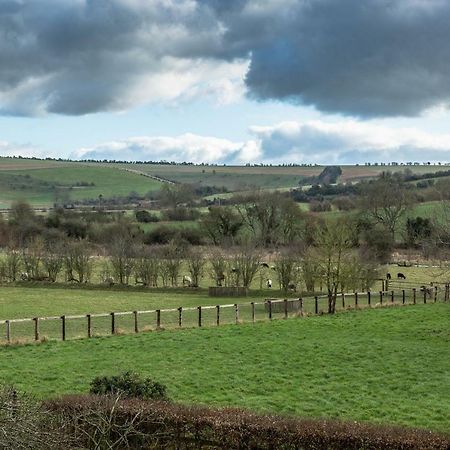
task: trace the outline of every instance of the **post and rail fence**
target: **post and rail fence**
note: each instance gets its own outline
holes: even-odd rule
[[[63,340],[87,337],[137,333],[167,329],[202,327],[215,327],[227,324],[252,323],[263,320],[286,319],[290,317],[324,314],[328,313],[328,297],[324,295],[291,299],[267,299],[259,302],[237,303],[219,305],[147,310],[76,315],[68,315],[0,320],[0,344],[23,343],[51,339]],[[396,305],[411,305],[450,301],[450,284],[423,289],[423,287],[397,290],[338,293],[336,300],[336,311]]]

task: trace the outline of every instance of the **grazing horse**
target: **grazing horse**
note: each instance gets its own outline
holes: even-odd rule
[[[402,279],[406,280],[406,276],[402,273],[397,273],[397,279]]]
[[[192,285],[192,281],[191,277],[190,277],[186,275],[184,275],[182,281],[183,286],[186,286],[191,287]]]

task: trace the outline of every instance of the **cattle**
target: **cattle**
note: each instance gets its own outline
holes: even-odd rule
[[[402,273],[397,273],[397,279],[402,279],[406,280],[406,276]]]
[[[387,273],[386,275],[386,279],[388,280],[392,280],[390,279],[392,278],[390,273]]]
[[[191,287],[192,285],[192,280],[190,276],[184,275],[182,279],[182,282],[183,286]]]
[[[272,281],[271,279],[267,279],[266,282],[267,289],[268,288],[272,288]]]

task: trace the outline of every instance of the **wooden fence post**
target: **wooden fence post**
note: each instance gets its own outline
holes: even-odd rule
[[[182,310],[183,310],[181,306],[178,309],[178,323],[179,327],[182,327]]]
[[[66,319],[65,315],[62,315],[61,318],[61,325],[62,341],[65,341],[66,339]]]
[[[35,341],[38,341],[40,337],[39,324],[39,319],[40,318],[37,317],[33,318],[34,324],[34,333]]]
[[[345,294],[346,293],[342,292],[342,308],[345,309]]]
[[[111,317],[111,334],[114,335],[116,331],[115,324],[115,313],[113,312],[110,313]]]
[[[156,311],[156,328],[159,329],[160,329],[161,325],[161,311],[162,310],[158,309]]]
[[[355,309],[358,305],[358,294],[356,291],[354,294],[355,304]]]
[[[303,298],[299,298],[299,306],[300,314],[303,315]]]
[[[395,294],[393,289],[391,292],[391,303],[394,303],[394,298]]]
[[[318,312],[318,296],[315,296],[315,313],[317,316]]]
[[[233,305],[235,306],[235,323],[238,324],[239,322],[239,305],[237,304]]]
[[[413,304],[416,304],[416,288],[413,288]]]
[[[423,290],[423,303],[426,304],[427,289],[425,287]]]
[[[272,320],[272,304],[271,300],[268,300],[268,309],[269,319]]]
[[[134,332],[137,333],[139,332],[138,321],[138,311],[133,311],[134,321]]]
[[[216,305],[216,325],[219,326],[220,326],[220,305]]]
[[[402,304],[405,304],[406,300],[406,296],[405,289],[402,289]]]
[[[287,319],[288,317],[288,300],[286,299],[284,299],[284,318]]]
[[[11,332],[10,321],[8,320],[6,320],[6,338],[8,343],[12,342],[11,341]]]
[[[380,298],[380,305],[384,304],[383,303],[383,291],[381,291],[379,292]]]
[[[201,306],[198,306],[198,327],[201,327],[202,325],[202,311]]]
[[[92,336],[92,326],[91,315],[89,314],[87,314],[87,328],[88,338],[91,338]]]
[[[434,301],[436,304],[437,300],[438,292],[438,288],[436,285],[434,288]]]
[[[370,308],[371,304],[371,291],[369,291],[371,290],[367,291],[367,295],[368,305]]]
[[[252,323],[255,323],[256,319],[255,308],[255,303],[253,302],[251,302],[251,309],[252,319]]]

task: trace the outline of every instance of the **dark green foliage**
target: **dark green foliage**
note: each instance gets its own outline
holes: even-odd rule
[[[146,223],[157,222],[160,220],[159,219],[155,214],[151,214],[151,213],[145,210],[139,210],[135,212],[135,214],[136,220],[140,223]]]
[[[192,208],[180,207],[175,208],[162,211],[162,216],[164,220],[171,221],[191,221],[196,220],[201,216],[198,210]]]
[[[407,243],[408,245],[413,246],[430,237],[432,232],[432,227],[430,219],[421,217],[420,216],[415,218],[408,218],[406,223]]]
[[[168,400],[166,389],[166,386],[147,377],[143,377],[139,374],[127,371],[118,375],[108,376],[100,376],[93,379],[90,386],[90,393],[100,395],[120,395],[129,398],[135,398],[161,400]]]
[[[318,176],[309,177],[302,179],[299,183],[300,185],[311,184],[328,185],[337,183],[338,178],[342,175],[342,169],[338,166],[326,166]]]

